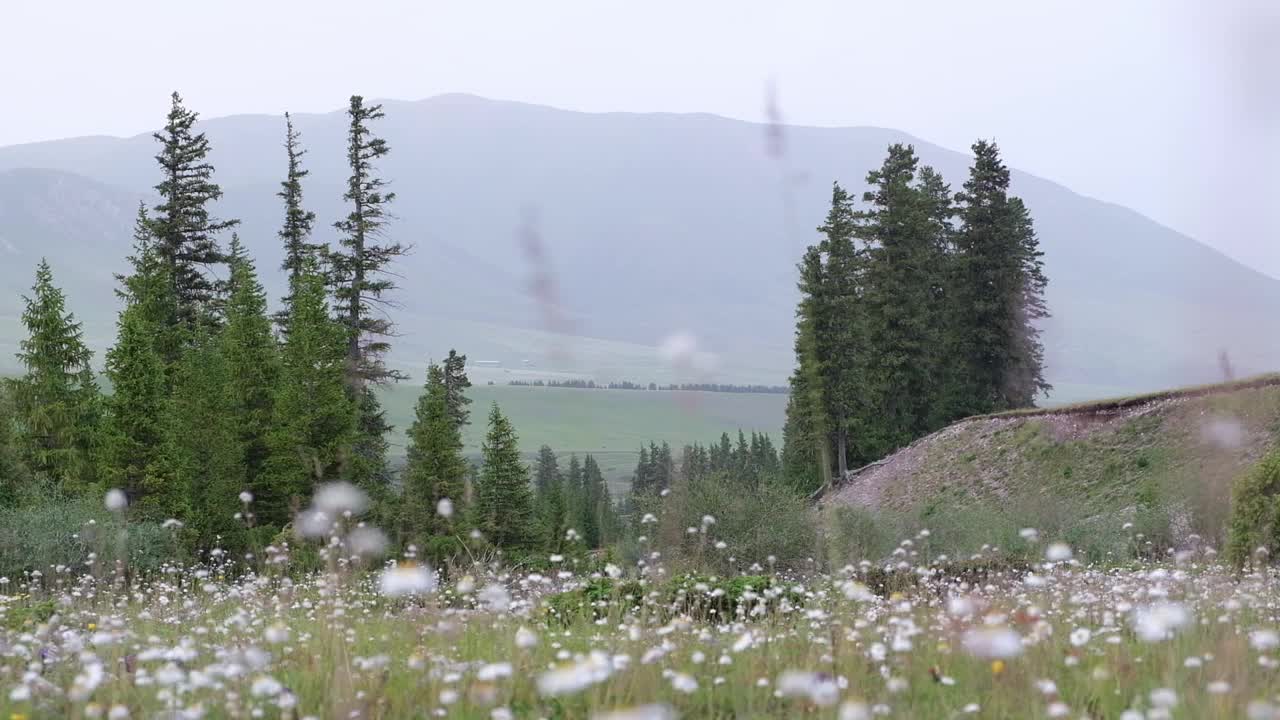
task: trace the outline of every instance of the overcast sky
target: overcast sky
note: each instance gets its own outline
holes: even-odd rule
[[[1014,0],[967,1],[597,0],[219,0],[211,4],[169,0],[0,0],[0,87],[6,102],[0,117],[0,145],[88,134],[132,135],[152,129],[164,115],[173,88],[206,117],[248,112],[336,110],[352,92],[380,98],[417,99],[445,92],[462,92],[588,111],[698,111],[758,121],[764,115],[766,87],[772,81],[786,122],[827,126],[872,125],[897,128],[949,147],[963,150],[976,136],[996,137],[1011,164],[1097,197],[1132,207],[1280,277],[1280,5],[1267,0]]]

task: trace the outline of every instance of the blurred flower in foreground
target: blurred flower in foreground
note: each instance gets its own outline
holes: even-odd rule
[[[435,590],[437,582],[434,572],[427,567],[415,565],[400,565],[384,570],[380,579],[380,589],[383,594],[390,597],[396,597],[431,593]]]
[[[975,656],[988,659],[1006,659],[1015,657],[1021,653],[1023,649],[1021,636],[1011,629],[999,627],[984,627],[973,629],[965,633],[962,643],[966,651]]]
[[[119,512],[125,509],[127,505],[127,498],[125,494],[122,490],[113,488],[107,491],[105,498],[105,504],[108,510],[115,512]]]

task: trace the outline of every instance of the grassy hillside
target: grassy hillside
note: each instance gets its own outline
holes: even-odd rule
[[[625,490],[642,444],[665,441],[677,448],[687,442],[712,442],[724,431],[733,433],[738,429],[769,433],[780,448],[786,395],[618,390],[584,390],[567,388],[525,387],[479,383],[467,393],[472,399],[472,422],[464,438],[468,453],[478,453],[486,429],[485,421],[490,405],[496,401],[516,426],[522,449],[531,456],[545,443],[565,457],[571,452],[595,454],[615,491]],[[383,398],[389,419],[396,427],[393,452],[403,454],[403,435],[412,421],[414,404],[421,388],[404,384],[388,389]]]
[[[891,514],[921,524],[949,524],[948,517],[974,512],[1011,527],[1057,527],[1062,533],[1091,534],[1117,533],[1129,522],[1144,527],[1147,534],[1176,545],[1196,533],[1217,545],[1229,513],[1231,485],[1241,472],[1259,459],[1280,432],[1280,376],[1268,376],[1247,381],[1040,410],[970,418],[922,439],[881,462],[856,472],[822,500],[826,506],[864,509]]]

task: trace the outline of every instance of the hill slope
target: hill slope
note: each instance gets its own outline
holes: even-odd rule
[[[1193,531],[1214,539],[1220,537],[1229,511],[1231,483],[1272,445],[1280,429],[1280,375],[1238,382],[1033,412],[1027,411],[972,418],[955,423],[874,464],[858,470],[820,500],[827,507],[853,507],[921,518],[974,506],[1002,507],[1008,513],[1032,518],[1070,507],[1068,517],[1082,526],[1102,517],[1116,525],[1134,518],[1145,507],[1159,507],[1172,513],[1182,535]]]
[[[663,336],[686,329],[722,359],[712,376],[727,381],[780,383],[790,371],[795,264],[824,214],[832,179],[857,189],[890,142],[909,142],[957,188],[965,176],[968,157],[889,129],[786,127],[784,157],[768,156],[762,126],[708,115],[580,113],[452,94],[418,102],[386,102],[387,119],[378,127],[393,148],[382,169],[399,194],[394,235],[417,249],[397,270],[404,276],[396,357],[412,369],[427,355],[439,357],[449,346],[514,366],[529,358],[541,366],[643,381],[676,379],[654,351]],[[1280,308],[1280,283],[1131,211],[1081,196],[1041,178],[1015,172],[1013,185],[1034,213],[1046,254],[1052,320],[1045,326],[1050,376],[1063,400],[1205,381],[1215,374],[1217,350],[1227,347],[1239,369],[1258,373],[1280,365],[1280,336],[1257,332]],[[134,204],[156,182],[153,139],[142,134],[129,139],[95,137],[0,148],[0,294],[25,288],[37,256],[48,254],[59,275],[85,263],[84,247],[93,247],[94,272],[106,278],[126,253]],[[266,271],[279,265],[277,184],[283,169],[283,118],[253,115],[204,121],[226,197],[216,212],[243,219],[242,236]],[[309,151],[306,202],[318,214],[318,238],[333,239],[328,225],[342,214],[345,115],[335,112],[294,118]],[[550,270],[558,285],[563,323],[550,324],[546,306],[525,292],[534,271]],[[112,306],[98,282],[70,290],[82,314]],[[531,264],[520,242],[527,215],[545,251],[545,264]],[[47,209],[15,226],[8,219],[30,193],[41,197]],[[105,204],[83,198],[116,195]],[[280,279],[268,280],[278,296]]]

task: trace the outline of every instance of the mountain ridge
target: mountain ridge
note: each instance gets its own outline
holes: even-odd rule
[[[413,101],[386,100],[387,117],[377,128],[393,149],[381,169],[399,195],[392,233],[419,250],[402,264],[401,361],[459,346],[511,362],[532,352],[545,364],[552,352],[494,339],[492,325],[541,332],[544,347],[584,337],[634,346],[617,362],[596,359],[561,368],[587,374],[630,367],[676,381],[654,350],[669,334],[686,330],[723,359],[715,377],[725,380],[779,382],[790,372],[795,265],[824,213],[831,180],[857,191],[890,142],[908,142],[956,188],[964,181],[969,156],[890,128],[784,126],[784,155],[770,155],[765,144],[766,124],[705,113],[582,112],[465,94],[449,94]],[[1066,400],[1206,381],[1214,377],[1218,350],[1228,349],[1244,371],[1262,372],[1280,365],[1280,344],[1253,331],[1280,307],[1280,281],[1122,205],[1086,196],[1051,180],[1013,169],[1014,189],[1032,209],[1046,254],[1051,318],[1045,326],[1050,376]],[[276,189],[283,169],[283,118],[265,113],[202,120],[225,196],[213,212],[242,219],[241,237],[255,255],[273,298],[279,296]],[[0,175],[26,165],[58,169],[113,188],[130,197],[149,197],[155,181],[154,142],[144,133],[122,138],[93,136],[0,148]],[[329,222],[341,215],[344,111],[293,114],[308,149],[305,203],[318,214],[317,238],[332,241]],[[534,272],[549,272],[559,283],[561,307],[549,308],[526,291]],[[530,262],[520,243],[530,229],[542,239],[544,266]],[[57,253],[55,229],[32,226],[30,244]],[[30,268],[0,274],[0,288],[26,287]],[[128,254],[128,227],[113,227],[115,256]],[[0,196],[0,238],[13,200]],[[488,327],[461,331],[456,324],[475,321]],[[446,326],[462,337],[435,337]],[[558,326],[545,320],[557,313],[567,321]]]

